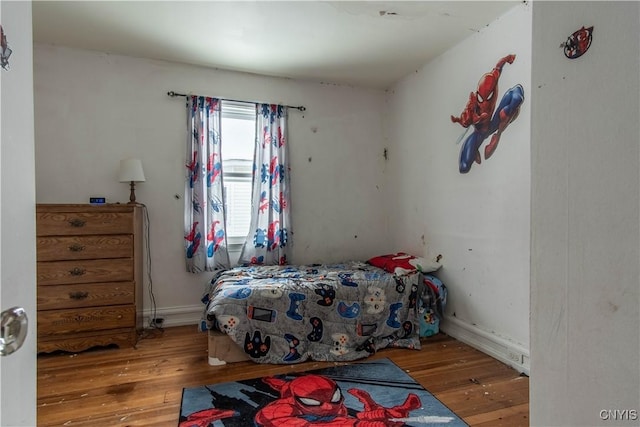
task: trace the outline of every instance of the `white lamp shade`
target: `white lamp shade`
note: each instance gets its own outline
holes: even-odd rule
[[[138,159],[128,158],[130,159],[124,159],[120,161],[119,178],[119,182],[144,182],[145,178],[143,170],[141,161]]]

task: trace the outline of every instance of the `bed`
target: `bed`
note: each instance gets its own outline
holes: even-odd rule
[[[392,269],[371,265],[370,260],[321,265],[250,266],[238,267],[215,274],[208,286],[203,301],[206,305],[202,329],[222,332],[230,338],[247,358],[259,363],[292,364],[310,359],[320,361],[350,361],[366,357],[385,347],[400,347],[420,350],[420,337],[425,335],[424,331],[434,334],[433,324],[437,317],[427,313],[436,313],[436,305],[441,308],[443,300],[425,280],[424,273],[417,268]],[[425,307],[426,301],[434,307]]]

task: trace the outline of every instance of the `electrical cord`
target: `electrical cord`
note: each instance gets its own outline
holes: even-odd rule
[[[155,296],[153,290],[153,283],[151,271],[151,261],[150,228],[150,220],[147,206],[140,203],[138,204],[142,206],[144,214],[144,246],[146,257],[146,269],[148,286],[147,287],[149,298],[151,305],[151,313],[147,328],[143,329],[140,338],[142,339],[151,337],[155,337],[158,333],[162,333],[164,330],[162,326],[156,320],[157,309],[156,305]]]

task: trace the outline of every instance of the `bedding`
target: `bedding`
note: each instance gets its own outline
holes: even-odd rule
[[[428,337],[438,333],[439,331],[440,320],[443,318],[448,296],[448,291],[445,285],[439,278],[432,274],[424,274],[423,284],[427,285],[422,288],[422,292],[418,301],[419,325],[420,330],[419,333],[421,337]]]
[[[420,311],[421,297],[429,293],[421,272],[414,269],[395,274],[361,261],[353,261],[334,265],[270,266],[245,266],[217,273],[210,282],[203,301],[206,305],[203,327],[223,331],[257,363],[292,364],[310,359],[321,361],[348,361],[366,357],[387,346],[420,349]]]

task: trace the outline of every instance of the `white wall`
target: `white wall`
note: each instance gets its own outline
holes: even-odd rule
[[[386,123],[389,151],[387,170],[391,191],[388,205],[392,207],[390,222],[395,249],[427,256],[442,253],[444,266],[437,274],[448,285],[450,296],[447,312],[449,320],[442,328],[453,335],[462,328],[474,335],[486,335],[490,340],[511,345],[518,354],[510,356],[521,365],[527,363],[521,359],[528,356],[529,332],[530,118],[531,6],[521,5],[399,82],[389,91]],[[496,151],[490,159],[484,159],[484,149],[490,138],[481,146],[482,164],[475,164],[467,174],[460,174],[458,164],[462,142],[456,143],[465,129],[449,120],[451,115],[459,116],[481,76],[492,70],[498,60],[508,54],[516,54],[515,62],[504,66],[499,82],[499,99],[508,88],[520,83],[524,87],[525,99],[519,116],[506,130]]]
[[[638,425],[640,418],[640,348],[639,338],[640,182],[640,81],[640,11],[639,2],[533,2],[532,133],[532,208],[531,359],[530,404],[532,426],[553,426]],[[566,59],[558,46],[583,25],[594,26],[593,45],[583,57],[573,60]],[[626,411],[636,410],[634,417]]]
[[[35,210],[33,79],[31,2],[21,1],[1,1],[0,6],[0,22],[4,30],[8,45],[12,49],[8,70],[0,69],[0,130],[1,187],[0,192],[1,241],[0,260],[0,311],[18,306],[24,308],[29,320],[27,337],[22,347],[13,354],[0,358],[0,426],[36,426],[36,336],[37,324],[36,313]],[[6,326],[3,319],[2,329]]]
[[[142,159],[147,181],[136,186],[137,201],[148,205],[151,233],[153,288],[160,316],[187,314],[187,323],[193,323],[193,312],[200,310],[199,302],[204,284],[211,274],[186,274],[183,259],[183,204],[186,118],[184,98],[169,98],[166,94],[169,90],[230,98],[274,102],[306,106],[307,112],[290,111],[289,136],[292,167],[293,263],[362,259],[379,254],[388,243],[385,204],[380,194],[383,188],[383,156],[382,117],[384,92],[380,91],[259,76],[45,45],[35,45],[34,52],[36,146],[36,198],[38,203],[87,203],[90,195],[106,196],[109,202],[128,202],[129,185],[117,182],[118,160],[131,156]],[[147,296],[144,308],[150,309]]]

